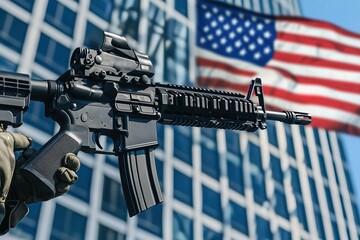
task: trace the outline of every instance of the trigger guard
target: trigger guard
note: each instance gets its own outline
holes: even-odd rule
[[[95,141],[96,145],[100,148],[99,149],[103,150],[103,146],[102,148],[100,141],[100,136],[101,136],[100,132],[96,132],[95,135]]]

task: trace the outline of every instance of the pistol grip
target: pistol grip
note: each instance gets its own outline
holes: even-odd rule
[[[140,149],[123,152],[119,156],[119,166],[122,186],[128,210],[130,217],[131,217],[153,206],[163,202],[163,197],[159,183],[155,163],[154,149],[148,148]]]
[[[50,199],[54,197],[56,193],[56,186],[57,180],[56,172],[59,167],[63,166],[63,159],[67,153],[78,153],[81,147],[81,141],[75,134],[68,130],[64,130],[59,132],[53,137],[44,145],[40,148],[38,152],[28,161],[24,165],[20,166],[20,170],[22,174],[28,181],[37,186],[36,189],[36,195],[41,199],[46,200]]]

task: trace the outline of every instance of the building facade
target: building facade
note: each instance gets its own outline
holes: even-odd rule
[[[252,133],[207,129],[165,126],[158,125],[159,146],[156,151],[156,164],[165,200],[163,204],[153,208],[129,220],[120,183],[117,160],[114,156],[79,154],[82,164],[79,174],[79,180],[66,195],[44,203],[31,204],[29,215],[7,235],[7,239],[80,239],[118,240],[123,239],[286,239],[359,239],[360,221],[348,167],[341,143],[336,133],[318,129],[269,123],[267,131]],[[169,0],[5,0],[0,2],[0,69],[31,74],[33,79],[55,79],[67,69],[72,50],[79,46],[96,47],[103,30],[125,35],[134,48],[149,55],[155,67],[155,80],[169,83],[186,84],[194,83],[196,78],[195,50],[196,46],[196,1]],[[32,137],[35,147],[42,146],[59,128],[55,123],[44,118],[44,104],[34,102],[25,116],[25,124],[18,130]],[[280,15],[302,15],[298,0],[221,0],[229,4],[264,13]]]

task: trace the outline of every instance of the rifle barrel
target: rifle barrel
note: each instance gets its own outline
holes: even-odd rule
[[[266,113],[266,117],[268,120],[272,120],[279,121],[290,124],[307,125],[311,123],[311,115],[307,113],[302,112],[286,111],[276,112],[278,111],[268,111],[267,109]]]

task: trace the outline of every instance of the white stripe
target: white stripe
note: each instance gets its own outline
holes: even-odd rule
[[[358,104],[360,109],[360,95],[352,93],[341,91],[314,84],[305,84],[297,83],[285,77],[276,71],[274,70],[267,70],[260,72],[253,77],[260,77],[264,86],[269,86],[283,90],[294,94],[305,95],[314,95],[336,100],[346,102],[353,104]],[[199,72],[200,76],[223,79],[229,82],[239,84],[245,84],[250,83],[251,78],[247,76],[237,75],[239,74],[234,74],[222,69],[209,68],[205,67],[200,67]]]
[[[360,72],[351,71],[347,70],[340,70],[323,67],[315,67],[308,65],[301,65],[272,59],[268,62],[267,66],[279,67],[277,68],[283,69],[295,75],[309,77],[313,77],[330,80],[342,81],[347,82],[356,83],[360,83]]]
[[[283,109],[290,110],[295,111],[293,110],[310,113],[313,117],[317,117],[331,120],[339,122],[346,124],[350,124],[360,128],[360,115],[354,114],[337,109],[330,108],[316,105],[310,105],[298,103],[287,101],[283,99],[270,96],[266,96],[265,103],[266,105],[279,106]]]
[[[336,70],[328,68],[322,67],[315,67],[288,63],[271,59],[267,65],[272,66],[278,67],[287,71],[295,75],[309,77],[316,77],[322,79],[328,80],[343,81],[345,85],[347,82],[355,83],[360,84],[360,72],[349,71],[343,70]],[[236,58],[224,57],[215,53],[199,48],[197,48],[197,55],[204,58],[211,59],[228,64],[236,68],[257,73],[261,72],[268,71],[268,69],[264,69],[264,67],[256,65],[246,61],[240,60]]]
[[[278,32],[284,32],[294,34],[301,36],[307,36],[312,37],[321,38],[325,40],[329,40],[342,44],[348,45],[353,47],[360,48],[360,40],[356,38],[349,36],[342,35],[334,30],[321,28],[322,27],[316,27],[304,25],[300,24],[302,23],[289,22],[285,20],[283,21],[279,20],[275,22],[275,27]]]
[[[289,41],[275,40],[274,47],[277,51],[286,52],[294,54],[304,55],[306,56],[320,58],[320,59],[336,61],[345,63],[349,63],[360,66],[360,56],[355,54],[342,53],[341,51],[331,50],[315,46],[311,46],[297,43],[294,43]]]

